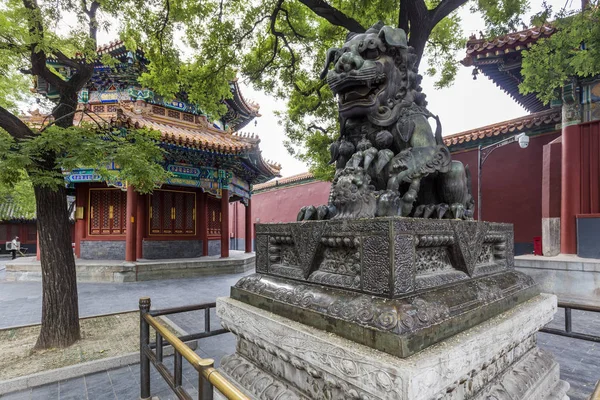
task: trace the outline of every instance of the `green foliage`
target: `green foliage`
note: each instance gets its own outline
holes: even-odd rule
[[[523,52],[522,73],[524,79],[519,88],[522,94],[536,93],[538,98],[546,104],[557,97],[558,90],[572,77],[591,78],[600,74],[600,13],[599,2],[596,0],[591,2],[589,7],[583,12],[572,15],[558,13],[552,23],[558,30],[548,38],[540,40],[527,51]],[[551,9],[546,9],[536,16],[537,23],[552,17]]]
[[[475,12],[479,11],[483,15],[486,26],[486,37],[492,37],[502,35],[507,33],[521,30],[521,17],[525,12],[529,10],[529,1],[525,0],[476,0],[475,4],[472,5],[471,10]]]
[[[169,175],[160,164],[163,159],[163,150],[157,145],[160,138],[160,132],[143,129],[102,129],[87,122],[78,126],[63,128],[53,125],[27,140],[17,142],[7,135],[0,142],[0,185],[7,188],[18,187],[26,176],[21,172],[26,170],[28,174],[26,181],[33,185],[47,187],[57,187],[65,184],[64,176],[61,170],[71,170],[77,168],[94,168],[103,179],[109,181],[116,180],[132,184],[139,193],[148,193],[165,182]],[[58,155],[55,159],[55,164],[50,168],[41,161],[43,155],[52,153]],[[118,170],[109,170],[105,167],[113,162],[121,168]]]
[[[100,30],[118,26],[120,36],[130,51],[141,47],[150,63],[140,78],[140,83],[169,99],[185,93],[189,101],[199,104],[210,118],[218,118],[227,110],[222,100],[231,96],[229,81],[235,78],[238,71],[256,87],[285,102],[287,110],[279,116],[286,135],[285,144],[289,151],[307,163],[316,175],[325,179],[332,176],[327,147],[338,135],[336,102],[325,82],[317,79],[324,66],[326,49],[344,43],[347,29],[330,23],[301,0],[267,0],[258,2],[250,0],[207,0],[101,0],[95,23]],[[31,43],[48,54],[72,57],[78,52],[88,61],[96,57],[94,39],[89,35],[90,22],[87,14],[92,0],[75,3],[70,0],[39,0],[39,12],[27,10],[22,0],[6,0],[6,7],[0,9],[0,71],[4,77],[0,80],[0,105],[14,108],[25,92],[27,79],[15,71],[28,68]],[[425,54],[428,66],[425,72],[436,78],[436,88],[452,85],[458,66],[457,53],[464,48],[465,40],[459,17],[451,11],[468,1],[452,3],[447,16],[426,32],[428,38]],[[380,20],[397,27],[401,12],[400,1],[372,0],[336,0],[327,3],[364,27],[368,27]],[[482,12],[490,31],[503,27],[514,25],[527,6],[527,0],[470,0],[474,9]],[[38,36],[27,28],[31,21],[39,21],[44,28],[44,37]],[[424,6],[431,11],[451,0],[426,0]],[[60,136],[52,136],[50,145],[57,148],[59,140],[79,134],[63,132]],[[67,15],[75,15],[77,23],[64,24]],[[417,30],[426,25],[411,21],[411,30]],[[103,55],[103,61],[109,65],[114,61]],[[136,167],[131,170],[139,172],[145,169]],[[52,180],[58,177],[43,177]]]
[[[20,210],[20,213],[27,216],[33,216],[36,210],[34,193],[32,184],[24,170],[16,172],[17,176],[12,179],[13,183],[0,182],[0,203],[8,202],[14,205],[16,209]],[[0,221],[2,217],[0,214]]]
[[[338,137],[337,103],[325,82],[318,78],[324,66],[326,52],[328,48],[342,45],[348,32],[344,27],[333,25],[299,0],[267,0],[260,2],[248,0],[233,0],[227,2],[213,1],[223,6],[222,13],[217,13],[219,18],[207,19],[203,26],[210,26],[210,32],[219,32],[218,40],[212,37],[201,42],[198,49],[205,52],[209,43],[216,46],[217,56],[221,45],[236,50],[236,57],[230,60],[255,87],[268,93],[285,102],[287,109],[278,116],[286,136],[285,145],[289,152],[307,164],[312,172],[320,179],[332,179],[334,167],[328,164],[330,158],[328,147]],[[459,64],[458,53],[463,51],[466,40],[461,28],[461,21],[456,13],[452,12],[435,26],[429,34],[424,56],[427,61],[426,73],[436,80],[436,88],[447,87],[453,83]],[[400,1],[368,0],[337,0],[328,3],[366,28],[381,20],[389,25],[398,26]],[[516,24],[527,5],[527,0],[471,0],[473,7],[484,15],[489,31]],[[425,0],[425,5],[430,11],[448,0]],[[419,29],[422,24],[412,23],[412,29]],[[203,6],[209,7],[210,1]]]

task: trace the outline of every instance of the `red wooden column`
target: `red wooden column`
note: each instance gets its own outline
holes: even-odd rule
[[[138,195],[136,218],[135,224],[136,226],[136,259],[143,259],[143,239],[145,234],[146,228],[146,218],[147,214],[146,209],[148,195]]]
[[[81,240],[85,237],[86,227],[85,211],[87,200],[88,186],[84,184],[77,184],[76,189],[76,208],[75,219],[76,217],[75,226],[75,254],[78,259],[81,255]],[[84,213],[80,214],[78,219],[78,209],[83,209]]]
[[[580,178],[581,162],[581,127],[578,125],[569,125],[562,128],[562,161],[561,165],[562,169],[561,189],[560,228],[560,252],[564,254],[577,254],[577,225],[576,215],[580,213],[581,203],[581,182]]]
[[[36,233],[36,260],[39,261],[40,261],[40,253],[41,255],[40,246],[39,235],[40,234]]]
[[[253,227],[252,220],[251,199],[248,199],[248,203],[246,207],[245,214],[245,253],[252,253],[252,242],[253,234],[252,230]]]
[[[228,189],[222,189],[221,208],[221,258],[225,258],[229,257],[229,246],[230,242],[229,225],[229,196]]]
[[[127,189],[126,223],[126,242],[125,261],[136,261],[136,227],[137,205],[137,194],[132,186],[128,186]]]
[[[197,211],[197,215],[199,230],[200,238],[202,241],[203,250],[202,253],[203,256],[208,256],[208,193],[203,192],[198,196]]]

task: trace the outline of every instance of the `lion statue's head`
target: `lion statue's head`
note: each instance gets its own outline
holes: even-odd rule
[[[421,76],[417,74],[415,63],[416,57],[412,48],[408,46],[406,34],[402,29],[384,25],[380,21],[363,33],[349,33],[342,48],[332,48],[328,50],[325,67],[320,77],[326,77],[331,90],[338,96],[340,116],[345,119],[367,116],[375,125],[388,126],[397,120],[400,108],[409,106],[413,103],[425,107],[426,103],[420,87]]]

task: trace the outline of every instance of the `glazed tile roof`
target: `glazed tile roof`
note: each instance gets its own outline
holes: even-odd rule
[[[204,120],[199,118],[199,122],[189,122],[151,114],[152,106],[136,108],[132,102],[123,102],[118,104],[117,111],[112,111],[93,113],[97,116],[115,125],[123,124],[139,128],[147,128],[160,131],[162,143],[168,143],[192,149],[212,151],[224,154],[241,155],[251,153],[259,153],[260,138],[256,135],[242,132],[226,132],[213,127]],[[39,126],[50,121],[37,110],[30,112],[30,116],[22,116],[21,119],[32,126]],[[276,176],[280,173],[281,165],[271,161],[267,161],[259,157],[262,164]],[[81,120],[88,122],[93,121],[89,115],[79,114],[84,116],[74,121],[77,125]]]
[[[29,212],[24,210],[18,205],[14,203],[12,197],[6,197],[1,199],[0,200],[0,222],[18,222],[31,221],[35,220],[36,216],[35,212]]]
[[[24,210],[19,205],[15,203],[12,196],[7,196],[0,199],[0,222],[32,222],[36,220],[36,212]],[[67,196],[67,203],[70,222],[74,222],[75,218],[75,196]]]
[[[526,130],[544,126],[553,126],[560,122],[562,118],[561,109],[551,109],[518,118],[466,131],[443,137],[444,144],[449,147],[454,145],[471,142],[490,137],[508,133],[519,133]]]
[[[313,174],[309,172],[302,173],[280,179],[272,180],[268,182],[256,185],[253,186],[253,191],[260,191],[279,186],[287,185],[298,182],[303,181],[307,181],[315,179]]]
[[[203,127],[193,123],[186,124],[182,121],[177,121],[176,124],[170,121],[166,118],[162,119],[156,118],[147,114],[145,115],[123,109],[123,113],[131,125],[141,128],[147,128],[160,131],[162,141],[165,142],[196,149],[216,151],[222,153],[238,154],[249,150],[256,146],[260,140],[251,136],[234,135],[234,134],[216,129],[207,124]],[[113,122],[116,122],[117,117],[113,117]]]
[[[476,61],[481,58],[494,57],[523,50],[529,47],[541,37],[550,37],[556,30],[552,25],[545,25],[541,27],[534,27],[518,32],[508,34],[490,39],[477,39],[472,36],[467,42],[467,57],[462,61],[463,65],[468,66],[477,65]]]

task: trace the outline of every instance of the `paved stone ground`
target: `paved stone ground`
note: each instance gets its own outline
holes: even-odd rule
[[[82,316],[136,309],[139,297],[150,296],[156,309],[212,301],[217,297],[229,295],[229,289],[243,274],[235,274],[179,280],[154,281],[119,284],[79,283],[80,312]],[[102,400],[129,400],[139,398],[139,364],[93,374],[53,384],[0,396],[1,400],[32,400],[36,399],[61,400],[69,399]],[[572,385],[569,394],[572,400],[587,400],[600,376],[600,344],[548,334],[540,333],[537,339],[540,347],[553,353],[561,366],[561,377]],[[0,259],[0,328],[23,324],[38,323],[40,319],[41,297],[41,284],[33,282],[4,282],[3,259]],[[200,340],[196,352],[202,357],[214,358],[217,366],[221,356],[235,352],[235,337],[230,333]],[[600,314],[573,311],[573,331],[598,335],[600,331]],[[190,312],[169,317],[187,332],[198,332],[204,329],[204,312]],[[158,373],[151,367],[152,394],[163,400],[176,398]],[[184,385],[193,397],[197,392],[197,374],[184,360]],[[564,313],[560,308],[551,326],[564,329]],[[220,325],[213,309],[211,313],[211,327],[216,330]]]
[[[125,283],[78,283],[80,317],[124,311],[137,310],[139,297],[150,296],[154,308],[163,308],[210,302],[214,302],[217,297],[229,296],[229,288],[243,276],[252,273],[232,274],[168,280],[160,280]],[[0,259],[0,329],[14,326],[39,323],[41,319],[41,282],[9,282],[5,280],[4,259]]]

